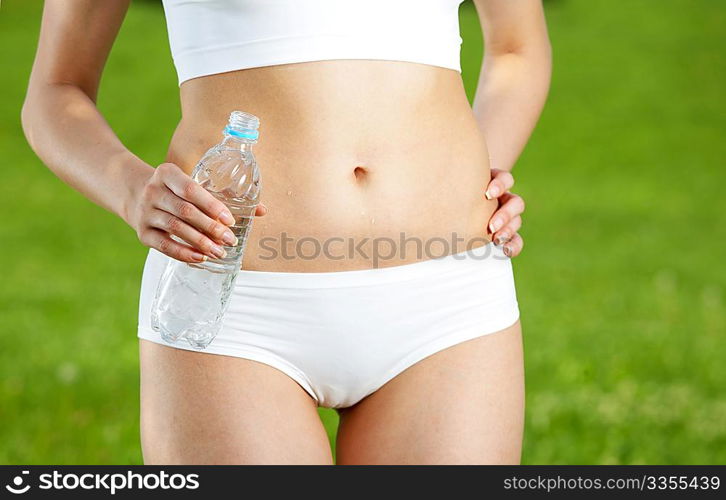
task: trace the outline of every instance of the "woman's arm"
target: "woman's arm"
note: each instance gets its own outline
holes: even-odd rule
[[[541,113],[549,88],[551,72],[551,50],[541,0],[474,0],[484,37],[485,50],[481,72],[473,104],[473,111],[487,142],[493,167],[510,172],[529,138]]]
[[[46,0],[38,48],[22,113],[23,127],[31,147],[51,170],[61,179],[97,204],[126,219],[128,210],[125,205],[131,198],[131,191],[135,190],[132,180],[142,178],[152,172],[151,168],[127,150],[110,128],[96,107],[97,92],[103,67],[122,22],[130,0],[113,0],[101,2],[93,0]]]
[[[23,129],[32,148],[50,169],[61,179],[95,203],[121,217],[135,229],[142,243],[178,259],[190,262],[204,260],[204,254],[214,257],[215,242],[222,243],[228,228],[213,219],[220,219],[227,225],[234,221],[224,205],[195,183],[177,166],[170,164],[155,169],[141,160],[127,149],[111,129],[96,107],[96,99],[103,68],[131,0],[45,0],[39,44],[22,113]],[[195,248],[179,244],[169,237],[173,232]]]
[[[521,197],[508,191],[515,182],[510,172],[529,138],[542,110],[549,88],[551,72],[551,50],[541,0],[474,0],[484,37],[485,45],[484,59],[473,104],[473,112],[487,142],[492,165],[492,179],[486,190],[486,198],[499,198],[499,208],[491,217],[488,229],[495,243],[504,246],[504,252],[510,256],[518,255],[524,245],[518,231],[522,223],[521,214],[524,210],[524,202]]]

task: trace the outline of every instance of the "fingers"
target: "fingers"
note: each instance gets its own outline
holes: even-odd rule
[[[176,165],[169,163],[165,163],[156,168],[163,169],[160,173],[166,186],[175,194],[179,197],[191,203],[197,207],[211,219],[218,220],[227,225],[233,225],[235,221],[232,215],[224,203],[217,199],[210,193],[196,182]]]
[[[180,218],[166,211],[160,210],[155,210],[150,214],[149,221],[149,226],[155,228],[160,229],[168,233],[177,236],[196,249],[210,257],[215,258],[223,258],[227,255],[225,249],[200,232]]]
[[[508,223],[501,229],[497,232],[493,234],[493,240],[496,245],[502,245],[510,241],[520,228],[522,224],[522,220],[521,216],[517,215]]]
[[[165,163],[156,168],[144,185],[141,194],[137,196],[134,220],[130,222],[142,243],[180,261],[191,262],[200,262],[209,258],[223,258],[227,255],[224,246],[235,246],[239,243],[229,226],[236,222],[225,204],[197,183],[176,165],[169,163]],[[255,210],[255,216],[264,216],[268,209],[260,203]]]
[[[500,207],[495,211],[490,220],[488,228],[491,233],[493,234],[500,230],[506,225],[515,217],[523,213],[525,206],[523,199],[519,196],[515,194],[507,192],[502,195],[499,199],[500,203]]]
[[[514,184],[514,179],[512,175],[509,171],[493,168],[492,167],[491,172],[492,178],[488,185],[485,193],[485,197],[490,200],[494,199],[507,192]]]
[[[186,262],[201,262],[207,260],[207,257],[193,248],[173,240],[168,233],[159,229],[149,227],[140,234],[140,241],[145,245],[151,248],[154,248],[163,253],[175,259]]]
[[[175,217],[181,222],[185,222],[198,232],[219,243],[229,246],[233,246],[237,244],[237,239],[231,230],[223,224],[209,217],[193,204],[179,197],[167,189],[155,198],[154,206]],[[183,238],[190,243],[195,245],[194,241]],[[164,226],[155,226],[167,230],[169,229]],[[204,251],[206,247],[197,247]],[[173,225],[177,222],[171,222]]]
[[[491,217],[488,228],[492,235],[492,239],[496,245],[501,245],[504,252],[508,257],[515,257],[521,253],[524,243],[517,231],[521,228],[522,222],[521,214],[524,212],[525,206],[524,200],[518,195],[503,190],[498,198],[500,206]],[[514,179],[507,172],[499,171],[494,177],[487,191],[487,197],[497,192],[498,186],[492,186],[495,181],[508,189],[513,185]]]
[[[503,252],[509,257],[516,257],[521,253],[524,243],[521,237],[517,232],[512,237],[510,241],[506,243],[503,247]]]

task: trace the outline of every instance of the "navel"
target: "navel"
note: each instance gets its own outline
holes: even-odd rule
[[[353,171],[354,176],[356,180],[356,181],[361,182],[365,181],[367,176],[368,172],[366,168],[362,166],[356,166]]]

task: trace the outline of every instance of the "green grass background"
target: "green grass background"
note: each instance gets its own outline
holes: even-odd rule
[[[527,249],[514,263],[524,328],[527,369],[527,419],[523,461],[530,464],[726,463],[726,320],[724,307],[726,203],[723,197],[726,111],[724,99],[726,4],[718,0],[549,0],[546,5],[554,52],[554,77],[549,102],[535,134],[516,168],[517,190],[529,202],[523,231]],[[41,6],[37,0],[5,0],[0,8],[0,163],[0,238],[3,264],[0,279],[0,463],[139,463],[137,318],[138,290],[146,250],[124,223],[64,185],[28,149],[19,124],[19,113],[37,39]],[[127,146],[153,165],[161,162],[180,111],[161,7],[151,2],[134,2],[110,58],[100,92],[100,108]],[[473,7],[462,7],[463,73],[469,95],[473,96],[481,55],[481,36]],[[332,439],[336,423],[334,411],[321,411]]]

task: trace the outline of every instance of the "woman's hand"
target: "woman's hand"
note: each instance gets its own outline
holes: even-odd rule
[[[521,197],[508,191],[514,185],[514,179],[509,171],[492,168],[491,173],[492,179],[487,187],[485,195],[487,199],[498,199],[499,206],[490,219],[487,230],[496,245],[503,245],[503,252],[510,257],[516,257],[522,251],[523,241],[518,232],[522,223],[521,215],[525,207],[525,203]]]
[[[186,262],[198,262],[213,258],[222,258],[226,253],[223,246],[233,246],[237,244],[237,239],[229,228],[235,221],[227,207],[197,183],[175,164],[165,163],[158,166],[146,179],[140,179],[140,188],[136,189],[135,198],[130,205],[128,223],[135,229],[140,241],[145,245],[155,249],[175,259]],[[259,204],[255,216],[263,216],[266,212],[266,208]],[[190,247],[172,239],[171,234],[187,242]]]

